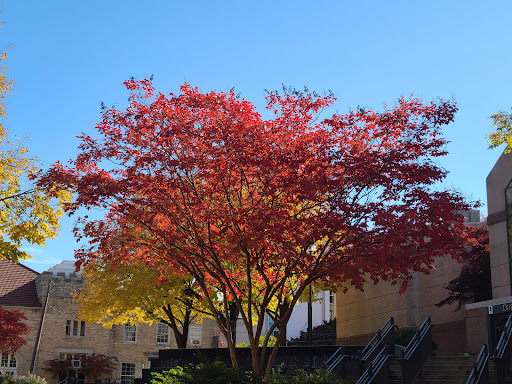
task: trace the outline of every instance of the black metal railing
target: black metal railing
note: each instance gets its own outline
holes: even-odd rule
[[[511,341],[512,329],[512,313],[508,318],[495,351],[493,358],[495,364],[496,384],[501,384],[505,383],[507,375],[508,375],[510,366],[510,362],[512,355],[512,345]]]
[[[364,366],[374,359],[379,353],[383,346],[387,346],[388,352],[389,354],[394,355],[395,339],[395,334],[396,326],[394,323],[394,319],[392,316],[377,332],[373,338],[363,350],[362,353],[361,363]]]
[[[401,358],[402,370],[402,384],[411,384],[419,374],[424,365],[432,352],[432,336],[431,331],[432,325],[430,316],[429,315],[420,327],[404,350],[404,355],[402,360]]]
[[[395,330],[394,319],[392,316],[376,333],[374,337],[370,341],[361,352],[349,354],[341,347],[325,362],[325,370],[338,374],[341,378],[355,378],[360,377],[362,373],[367,366],[369,362],[373,361],[375,357],[383,346],[386,346],[388,353],[393,355],[395,342]]]
[[[489,354],[487,350],[487,345],[484,345],[481,350],[475,362],[467,380],[465,384],[489,384],[489,368],[488,366]]]
[[[390,379],[389,378],[389,365],[388,361],[390,360],[392,356],[389,352],[389,348],[384,345],[380,351],[373,360],[368,363],[366,369],[363,373],[358,380],[356,384],[388,384]]]

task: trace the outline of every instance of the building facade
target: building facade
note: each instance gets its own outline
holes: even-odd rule
[[[150,357],[157,356],[159,349],[178,348],[173,333],[165,324],[118,325],[108,329],[98,324],[87,324],[77,317],[78,304],[72,297],[72,293],[86,283],[78,276],[71,273],[65,268],[60,273],[58,266],[47,272],[40,274],[20,264],[15,264],[6,260],[0,260],[0,304],[7,309],[17,309],[25,314],[31,332],[25,337],[27,344],[19,349],[14,356],[2,356],[0,372],[15,375],[25,375],[31,372],[47,379],[48,383],[69,382],[93,382],[97,380],[125,383],[131,383],[135,377],[140,377],[142,369],[148,367]],[[62,360],[70,358],[78,360],[81,355],[106,355],[115,358],[115,369],[111,374],[98,377],[90,377],[79,373],[79,366],[65,373],[48,370],[48,361],[58,359]],[[205,319],[202,324],[192,325],[189,333],[188,348],[211,348],[219,335],[218,329],[211,319]]]
[[[392,316],[399,329],[417,329],[429,315],[433,324],[432,333],[433,339],[437,346],[437,354],[446,356],[459,354],[467,351],[478,352],[487,339],[485,328],[486,319],[484,311],[477,309],[469,311],[464,308],[457,310],[457,304],[449,304],[439,307],[435,306],[448,296],[449,292],[445,288],[451,281],[459,276],[463,265],[447,255],[434,261],[432,272],[427,275],[417,272],[413,273],[413,277],[404,295],[399,294],[399,287],[386,282],[375,284],[371,282],[366,284],[363,292],[353,289],[345,293],[338,293],[336,298],[337,344],[365,344],[374,336],[376,331]],[[465,213],[467,225],[480,225],[480,218],[478,210]]]

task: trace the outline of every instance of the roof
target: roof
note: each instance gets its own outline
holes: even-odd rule
[[[0,259],[0,305],[3,306],[30,307],[42,307],[38,299],[36,289],[35,280],[39,273],[21,264],[4,259]]]

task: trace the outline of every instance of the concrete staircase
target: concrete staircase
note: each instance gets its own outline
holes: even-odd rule
[[[475,357],[457,357],[453,356],[447,357],[431,356],[428,360],[423,369],[421,374],[416,378],[415,383],[420,384],[434,384],[438,383],[453,384],[465,384],[475,361]]]
[[[425,365],[421,373],[416,379],[414,384],[465,384],[475,361],[476,357],[445,357],[431,356]],[[397,361],[393,361],[390,366],[391,384],[401,384],[401,376],[400,365]],[[495,370],[493,361],[489,361],[489,384],[495,384]],[[512,384],[512,379],[510,374],[505,383]]]

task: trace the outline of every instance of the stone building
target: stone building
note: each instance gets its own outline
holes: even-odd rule
[[[58,266],[47,272],[40,274],[20,264],[16,264],[6,260],[0,260],[0,304],[8,309],[16,309],[25,313],[30,330],[26,338],[27,344],[18,350],[15,356],[2,356],[0,372],[16,375],[24,375],[32,372],[47,379],[49,383],[69,381],[68,376],[81,382],[91,382],[98,379],[126,383],[141,375],[141,369],[148,366],[148,358],[157,355],[159,349],[177,348],[173,334],[165,324],[118,325],[108,329],[98,324],[88,325],[77,317],[77,304],[70,295],[85,283],[79,276],[69,272],[64,263],[61,273]],[[63,359],[93,354],[100,354],[116,358],[116,368],[110,377],[84,377],[73,370],[64,376],[44,369],[48,360]],[[203,323],[191,326],[189,334],[189,348],[211,347],[218,336],[218,330],[212,320],[205,319]]]

